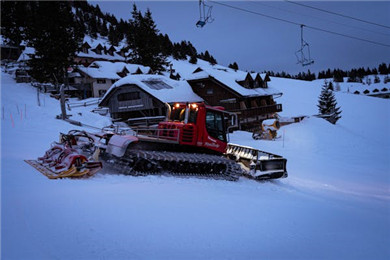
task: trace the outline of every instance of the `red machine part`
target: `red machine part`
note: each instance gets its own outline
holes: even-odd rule
[[[48,166],[54,168],[55,171],[60,171],[69,169],[73,166],[80,167],[86,162],[88,161],[86,157],[82,155],[76,150],[71,148],[64,144],[57,144],[48,150],[43,157],[39,157],[38,160],[45,164],[48,164]]]
[[[194,146],[204,148],[221,154],[226,151],[227,143],[227,134],[225,114],[229,114],[228,113],[219,108],[208,106],[203,103],[193,103],[189,104],[185,103],[176,103],[172,108],[172,110],[169,116],[169,121],[160,122],[158,126],[159,132],[159,137],[169,140],[174,140],[178,141],[180,145]]]

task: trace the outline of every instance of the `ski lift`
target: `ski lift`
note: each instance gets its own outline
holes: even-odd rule
[[[302,66],[306,66],[310,65],[314,63],[314,61],[315,60],[311,59],[310,51],[310,47],[308,43],[303,39],[303,29],[304,25],[303,24],[299,27],[301,27],[301,48],[297,51],[295,53],[296,56],[298,61],[297,64],[302,64]],[[305,54],[306,52],[306,56]]]
[[[211,16],[212,6],[206,5],[204,1],[205,0],[199,0],[199,10],[200,16],[199,20],[196,24],[196,26],[201,28],[205,26],[206,23],[210,23],[214,21],[214,20]]]

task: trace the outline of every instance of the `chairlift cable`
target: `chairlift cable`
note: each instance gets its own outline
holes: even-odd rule
[[[338,13],[330,11],[315,7],[300,3],[287,0],[284,0],[284,1],[292,4],[299,5],[304,7],[309,8],[327,13],[351,19],[365,23],[378,26],[385,28],[390,29],[390,26],[380,24],[373,22],[368,21],[358,18],[353,17],[351,16],[345,15]]]
[[[388,33],[381,32],[360,27],[342,23],[314,16],[313,15],[303,14],[302,13],[278,7],[266,4],[263,2],[256,1],[254,0],[249,0],[252,2],[258,5],[262,5],[267,7],[289,13],[296,14],[303,16],[309,17],[322,21],[329,23],[331,23],[355,29],[377,34],[386,36],[390,36],[390,34]]]
[[[272,16],[264,14],[259,12],[253,11],[239,7],[234,6],[224,3],[219,2],[212,0],[207,0],[210,2],[227,7],[245,12],[261,16],[291,24],[301,26],[301,23],[299,23],[292,21]],[[340,33],[312,26],[306,25],[304,25],[308,28],[319,31],[344,37],[362,41],[382,46],[386,47],[390,47],[390,45],[366,39]]]

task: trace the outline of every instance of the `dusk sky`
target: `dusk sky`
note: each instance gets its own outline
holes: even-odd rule
[[[144,12],[149,8],[160,32],[168,34],[173,42],[184,40],[190,41],[200,53],[208,50],[217,60],[219,64],[226,66],[236,60],[241,70],[265,71],[263,70],[284,71],[293,74],[310,69],[313,73],[330,68],[349,69],[359,67],[376,67],[383,62],[390,63],[390,1],[374,2],[366,2],[356,1],[338,2],[334,1],[326,2],[297,2],[306,5],[377,24],[375,25],[323,12],[284,1],[229,1],[221,2],[206,1],[206,4],[213,6],[212,11],[213,22],[206,24],[202,29],[195,26],[200,17],[198,1],[135,1],[137,7]],[[311,57],[315,61],[313,65],[303,67],[297,63],[295,52],[300,49],[300,24],[381,44],[388,46],[379,45],[304,27],[304,39],[310,46]],[[92,0],[91,4],[99,4],[102,11],[112,13],[118,18],[129,19],[134,1],[105,1],[97,2]],[[227,4],[239,8],[289,21],[285,22],[225,6],[217,3]]]

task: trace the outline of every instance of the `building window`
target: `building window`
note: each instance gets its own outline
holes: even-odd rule
[[[104,79],[97,79],[97,83],[100,84],[105,84],[106,82],[106,80]]]
[[[122,93],[117,96],[118,101],[127,101],[140,99],[140,92],[128,92],[126,93]]]
[[[108,90],[100,90],[98,91],[99,97],[103,97],[104,95],[107,91]]]
[[[209,95],[213,95],[214,93],[213,94],[213,90],[214,89],[210,88],[208,90],[207,88],[206,94]]]

